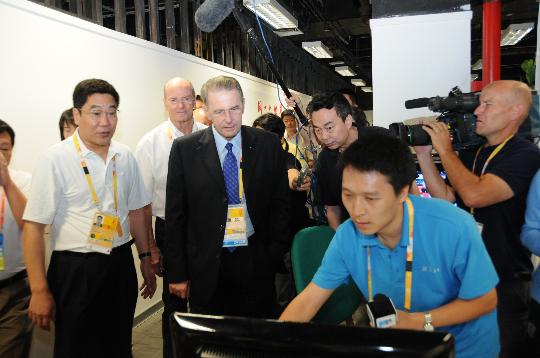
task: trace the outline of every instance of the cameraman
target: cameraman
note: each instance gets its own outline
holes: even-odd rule
[[[424,123],[423,128],[430,136],[433,146],[438,153],[451,185],[447,185],[440,176],[431,156],[431,146],[415,147],[420,167],[424,175],[426,185],[432,196],[455,202],[462,208],[472,213],[481,230],[484,242],[500,278],[500,282],[497,287],[498,303],[498,321],[500,329],[501,347],[501,357],[515,357],[526,356],[525,342],[528,314],[529,283],[532,266],[529,253],[521,244],[519,236],[524,217],[527,194],[531,180],[540,166],[540,151],[535,145],[516,135],[520,125],[527,118],[532,101],[530,89],[523,83],[516,81],[496,81],[485,87],[481,92],[479,105],[474,112],[477,117],[476,133],[485,138],[486,142],[480,146],[471,150],[463,150],[456,154],[453,150],[450,136],[446,124],[438,122]]]

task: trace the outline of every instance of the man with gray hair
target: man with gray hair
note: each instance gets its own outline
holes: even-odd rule
[[[288,244],[287,220],[289,207],[287,175],[285,157],[278,138],[274,134],[242,125],[245,103],[241,87],[237,80],[231,77],[220,76],[209,80],[202,87],[201,94],[208,117],[212,120],[212,126],[195,134],[175,140],[170,153],[166,199],[166,236],[164,253],[170,293],[182,298],[189,298],[191,312],[196,313],[253,317],[274,317],[276,308],[274,284],[274,275],[280,265]]]
[[[135,155],[140,168],[146,190],[151,200],[151,204],[146,209],[146,217],[148,221],[150,244],[152,255],[152,260],[156,273],[160,274],[160,252],[163,248],[165,221],[165,194],[169,155],[174,139],[184,136],[205,128],[206,126],[193,120],[193,112],[195,104],[195,91],[190,81],[177,77],[166,82],[164,89],[164,105],[168,113],[168,119],[149,132],[141,139],[136,148]],[[164,342],[163,352],[165,357],[172,357],[168,324],[168,318],[173,311],[187,312],[186,300],[170,294],[168,290],[168,275],[166,270],[163,274],[163,288],[162,298],[164,305],[162,320],[162,334]],[[154,235],[151,224],[151,216],[155,216],[155,242],[153,239]]]

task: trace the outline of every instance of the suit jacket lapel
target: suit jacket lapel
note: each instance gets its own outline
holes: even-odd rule
[[[225,185],[224,180],[223,173],[217,150],[215,141],[212,130],[212,127],[208,127],[204,132],[199,141],[199,147],[196,149],[202,153],[200,157],[206,167],[208,171],[208,174],[222,190],[225,194]]]
[[[253,171],[255,165],[255,161],[257,157],[257,138],[250,131],[246,130],[245,126],[242,126],[241,130],[242,140],[242,160],[243,178],[244,192],[246,193],[246,197],[248,196],[253,183],[252,182],[254,175]]]

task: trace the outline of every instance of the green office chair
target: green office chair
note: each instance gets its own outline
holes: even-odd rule
[[[324,255],[334,235],[334,230],[327,226],[316,226],[303,229],[296,234],[294,238],[291,250],[291,257],[294,280],[297,292],[300,293],[311,281],[314,275],[321,263]],[[338,324],[351,318],[352,315],[364,299],[362,295],[352,280],[351,282],[343,285],[336,289],[330,298],[321,308],[312,321],[320,323],[325,323]]]

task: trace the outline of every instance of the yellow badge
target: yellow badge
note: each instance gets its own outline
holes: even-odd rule
[[[113,245],[115,234],[122,231],[117,229],[120,226],[119,221],[117,216],[96,212],[92,224],[88,238],[88,244],[89,248],[95,251],[107,254],[111,252]]]
[[[246,224],[245,217],[245,208],[241,205],[229,205],[228,208],[227,221],[226,223],[223,247],[231,247],[246,246],[248,245]]]

